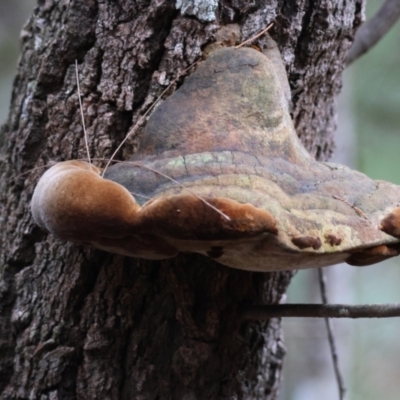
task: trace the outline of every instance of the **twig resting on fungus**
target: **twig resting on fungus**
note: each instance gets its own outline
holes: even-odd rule
[[[86,150],[89,164],[91,163],[90,151],[89,148],[87,130],[86,131],[85,121],[82,102],[81,95],[79,79],[78,65],[78,61],[76,59],[75,61],[75,66],[76,80],[78,92],[78,97],[80,109],[82,125],[84,133],[84,137],[85,145]]]
[[[156,100],[152,102],[150,106],[142,116],[138,120],[135,125],[131,128],[125,137],[118,146],[114,152],[111,156],[104,169],[102,173],[103,178],[105,173],[112,161],[128,139],[130,137],[134,134],[139,127],[145,120],[150,113],[157,104],[162,97],[167,93],[169,89],[181,79],[189,70],[197,64],[200,60],[193,63],[179,74],[161,93],[156,99]]]
[[[267,32],[273,25],[273,23],[270,23],[267,27],[254,36],[244,41],[235,47],[237,49],[242,47],[253,41],[261,36]]]

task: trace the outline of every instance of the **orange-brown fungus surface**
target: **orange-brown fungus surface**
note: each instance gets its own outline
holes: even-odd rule
[[[400,187],[386,182],[375,181],[342,165],[318,162],[309,155],[298,139],[289,112],[290,92],[285,72],[276,47],[262,53],[250,48],[216,50],[197,69],[174,94],[157,107],[147,122],[138,151],[130,163],[116,164],[108,169],[103,180],[98,169],[84,162],[72,161],[57,164],[43,175],[35,191],[32,201],[33,216],[39,226],[62,239],[91,244],[101,249],[130,256],[157,259],[172,257],[181,252],[197,252],[213,258],[225,265],[246,270],[265,271],[319,267],[346,261],[353,265],[367,265],[397,255],[400,248]]]

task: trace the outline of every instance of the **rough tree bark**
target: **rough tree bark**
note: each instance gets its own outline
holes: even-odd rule
[[[96,158],[109,156],[132,125],[162,90],[186,68],[201,57],[203,48],[213,41],[218,28],[229,23],[238,23],[244,40],[274,21],[271,34],[278,43],[289,75],[293,100],[293,116],[298,133],[308,150],[319,159],[327,159],[332,152],[335,111],[334,100],[340,88],[346,54],[362,17],[362,0],[254,0],[250,1],[228,0],[118,0],[38,0],[38,5],[22,33],[22,53],[15,81],[9,117],[1,132],[0,191],[1,198],[0,369],[0,399],[275,399],[279,388],[284,348],[280,320],[240,322],[237,311],[243,304],[279,303],[290,281],[291,273],[253,273],[229,269],[199,255],[183,255],[168,261],[152,262],[121,257],[60,241],[40,231],[31,220],[29,204],[33,189],[43,169],[20,175],[33,168],[61,160],[85,157],[73,61],[78,60],[91,156]],[[119,158],[128,157],[134,152],[140,131],[124,148]],[[261,48],[265,42],[262,37],[256,42]]]

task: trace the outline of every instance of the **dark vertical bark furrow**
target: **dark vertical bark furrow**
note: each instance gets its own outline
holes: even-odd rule
[[[286,1],[282,8],[285,24],[277,26],[278,42],[282,44],[284,59],[290,72],[290,82],[292,91],[293,109],[293,116],[298,134],[307,148],[317,159],[324,160],[328,159],[333,150],[333,133],[335,129],[335,120],[336,110],[334,100],[340,91],[341,83],[341,77],[344,67],[344,60],[351,43],[349,39],[354,37],[355,31],[362,19],[360,6],[363,0],[334,2],[327,0],[321,0],[316,2],[306,2],[306,8],[290,5]],[[282,36],[283,40],[278,39]]]
[[[12,329],[10,321],[10,317],[12,313],[14,304],[15,295],[14,271],[4,271],[1,276],[0,289],[0,352],[1,356],[0,367],[0,392],[1,394],[9,382],[13,374],[13,367],[15,352],[15,336]]]
[[[274,19],[272,34],[281,48],[293,89],[293,115],[301,138],[311,152],[323,160],[331,153],[334,118],[334,99],[340,87],[340,77],[349,42],[360,19],[360,0],[335,2],[330,0],[306,1],[221,0],[214,21],[211,14],[197,18],[194,10],[181,13],[170,0],[114,1],[110,0],[68,1],[42,0],[22,33],[22,54],[14,85],[9,118],[1,130],[0,185],[0,215],[2,227],[0,234],[0,399],[232,399],[276,399],[284,351],[280,320],[241,323],[237,310],[245,304],[278,302],[289,284],[292,273],[259,274],[229,269],[201,256],[183,255],[168,261],[154,262],[124,258],[65,243],[43,233],[32,223],[29,206],[33,188],[43,169],[21,176],[22,172],[60,160],[86,157],[80,118],[74,61],[78,60],[82,99],[92,158],[109,157],[127,132],[160,93],[190,65],[201,58],[204,47],[213,40],[220,24],[239,23],[244,39],[256,33]],[[130,156],[137,145],[139,130],[121,151],[124,157]],[[266,39],[261,38],[255,42],[262,48]]]

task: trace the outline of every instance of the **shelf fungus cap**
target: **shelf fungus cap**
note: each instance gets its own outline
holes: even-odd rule
[[[62,239],[78,243],[91,244],[99,248],[126,255],[131,255],[134,247],[137,256],[153,259],[173,257],[177,254],[176,250],[160,239],[155,241],[151,237],[134,235],[132,231],[137,219],[137,211],[141,208],[126,188],[107,179],[103,179],[100,175],[101,170],[88,163],[80,161],[66,161],[57,164],[46,172],[41,178],[35,189],[31,203],[32,214],[35,221],[42,229]]]
[[[146,126],[137,152],[131,161],[110,166],[103,179],[98,169],[84,162],[71,161],[58,164],[43,175],[35,190],[32,201],[32,213],[37,224],[61,239],[91,244],[99,248],[130,256],[157,259],[172,257],[181,252],[194,252],[206,255],[227,266],[254,271],[268,271],[320,267],[344,262],[361,267],[400,254],[400,212],[397,206],[400,199],[400,187],[386,182],[372,180],[363,174],[340,165],[315,161],[302,146],[295,132],[289,111],[288,83],[277,47],[273,44],[263,53],[248,48],[215,50],[197,69],[176,92],[155,109]]]
[[[64,240],[93,245],[99,248],[127,255],[155,259],[175,256],[179,250],[179,240],[187,244],[189,252],[191,247],[188,243],[207,242],[206,251],[214,252],[213,248],[226,241],[246,239],[269,233],[276,234],[276,219],[265,210],[255,208],[250,204],[242,204],[227,198],[200,198],[188,193],[160,196],[140,206],[126,188],[119,184],[101,177],[99,169],[85,162],[79,161],[67,161],[58,163],[43,175],[35,189],[31,203],[32,214],[35,221],[42,229]],[[193,250],[200,248],[193,244]]]

